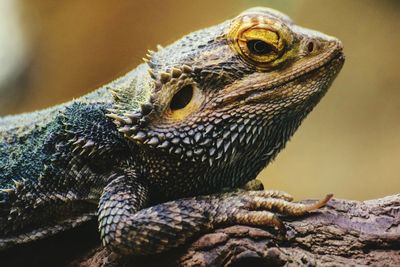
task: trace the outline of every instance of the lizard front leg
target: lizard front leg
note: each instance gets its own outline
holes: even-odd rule
[[[308,205],[297,203],[291,203],[291,197],[284,193],[277,191],[243,191],[181,199],[164,203],[147,208],[141,209],[146,205],[148,192],[146,187],[131,177],[122,175],[116,178],[106,187],[100,202],[99,219],[99,226],[103,243],[118,253],[132,255],[146,255],[159,253],[183,244],[196,234],[206,232],[220,226],[237,224],[258,225],[269,225],[283,229],[283,224],[274,212],[286,215],[299,216],[307,212],[324,206],[331,196],[329,195],[324,199],[314,204]]]

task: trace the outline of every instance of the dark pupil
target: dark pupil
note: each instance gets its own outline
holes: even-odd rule
[[[174,95],[170,104],[171,111],[172,110],[176,110],[184,108],[191,101],[193,94],[193,87],[190,85],[186,85]]]
[[[271,53],[273,50],[271,46],[267,43],[261,40],[249,40],[247,43],[248,49],[249,49],[251,53],[259,55],[265,55]]]

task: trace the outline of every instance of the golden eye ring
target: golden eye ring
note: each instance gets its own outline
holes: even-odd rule
[[[278,31],[271,28],[266,24],[259,24],[241,25],[238,23],[232,27],[228,35],[231,47],[244,59],[244,61],[261,69],[268,69],[274,61],[282,56],[285,50],[285,41]]]

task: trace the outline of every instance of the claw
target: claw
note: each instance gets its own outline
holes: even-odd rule
[[[309,211],[316,210],[321,208],[325,206],[333,196],[333,194],[327,194],[324,198],[313,204],[307,207],[306,210]]]
[[[271,223],[281,232],[286,233],[286,228],[283,222],[280,220],[278,216],[274,214],[273,218],[271,219]]]
[[[309,212],[320,208],[326,205],[327,202],[331,199],[333,195],[329,194],[324,198],[316,203],[310,204],[294,203],[289,201],[282,197],[277,198],[272,195],[264,195],[264,196],[254,193],[260,191],[251,191],[250,196],[253,197],[251,204],[254,208],[259,209],[276,212],[283,215],[292,216],[301,216]]]

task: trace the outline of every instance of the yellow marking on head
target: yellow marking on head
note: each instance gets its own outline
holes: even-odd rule
[[[254,66],[260,70],[267,70],[277,65],[283,61],[281,59],[289,49],[293,38],[289,28],[277,20],[266,16],[250,14],[248,14],[234,20],[226,36],[232,49],[241,56],[241,57],[245,62]]]

